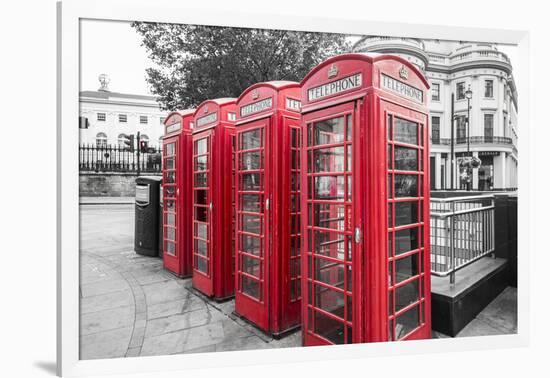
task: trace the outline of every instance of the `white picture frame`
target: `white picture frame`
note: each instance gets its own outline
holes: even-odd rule
[[[486,29],[382,22],[365,19],[331,19],[284,14],[238,11],[219,11],[191,8],[178,0],[166,0],[161,2],[112,0],[108,2],[66,0],[58,4],[58,91],[57,95],[58,187],[57,240],[58,244],[57,269],[58,310],[57,373],[64,376],[135,373],[218,367],[243,366],[253,364],[291,363],[305,361],[318,361],[394,355],[508,348],[527,345],[529,328],[528,317],[528,295],[529,285],[527,277],[528,256],[528,214],[530,183],[529,168],[531,155],[522,152],[518,169],[520,206],[518,210],[519,222],[518,235],[520,255],[518,267],[518,333],[514,335],[476,337],[478,338],[429,340],[399,343],[385,343],[346,345],[332,347],[275,349],[234,352],[93,360],[79,360],[79,262],[78,253],[79,245],[78,128],[72,126],[79,115],[79,19],[94,19],[163,22],[296,30],[353,34],[369,34],[423,38],[476,41],[480,40],[517,45],[519,60],[513,70],[519,84],[520,102],[519,123],[522,129],[518,147],[520,151],[529,151],[530,132],[528,107],[529,101],[528,78],[529,56],[529,34],[524,31]],[[247,358],[238,358],[245,353]]]

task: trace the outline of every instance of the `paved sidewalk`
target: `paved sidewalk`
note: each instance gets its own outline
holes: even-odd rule
[[[280,340],[274,340],[242,320],[233,316],[234,300],[219,304],[204,299],[190,290],[190,279],[179,279],[163,269],[161,259],[137,255],[133,249],[134,208],[126,205],[98,206],[81,206],[81,267],[80,298],[81,321],[80,326],[80,359],[90,359],[238,350],[288,347],[301,346],[301,334],[297,332]]]

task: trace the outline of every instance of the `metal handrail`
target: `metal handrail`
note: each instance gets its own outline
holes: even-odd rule
[[[494,195],[486,194],[487,195],[452,197],[454,198],[432,198],[430,205],[431,209],[430,213],[431,233],[430,239],[431,245],[431,273],[436,276],[450,276],[451,285],[455,282],[455,273],[460,269],[485,256],[494,252],[494,239],[495,235],[494,228]]]

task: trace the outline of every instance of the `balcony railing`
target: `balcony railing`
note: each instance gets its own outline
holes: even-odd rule
[[[470,139],[470,144],[513,144],[512,138],[497,136],[473,136],[468,139]],[[451,138],[436,138],[432,137],[431,140],[432,144],[437,145],[451,145]],[[468,138],[461,137],[459,138],[455,138],[455,144],[459,145],[462,144],[467,144]]]
[[[450,276],[450,282],[454,283],[456,271],[485,256],[494,252],[495,244],[494,215],[494,197],[490,195],[480,195],[482,196],[446,198],[431,198],[430,205],[430,221],[431,233],[430,237],[431,251],[431,274],[438,276]]]

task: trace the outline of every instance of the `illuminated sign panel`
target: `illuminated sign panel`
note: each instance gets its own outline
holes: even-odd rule
[[[182,123],[179,122],[166,126],[166,133],[170,133],[179,130],[181,126],[181,124]]]
[[[362,74],[358,73],[320,86],[312,88],[308,90],[308,100],[313,101],[325,97],[349,90],[354,89],[361,87],[362,83]]]
[[[251,114],[263,111],[272,107],[272,98],[268,98],[263,100],[246,105],[241,107],[240,110],[240,115],[241,117],[245,117]]]
[[[301,102],[298,100],[286,97],[286,108],[290,110],[299,111],[300,111],[301,107]]]
[[[386,75],[382,74],[381,77],[381,87],[387,90],[395,93],[401,96],[420,103],[423,103],[423,92],[418,89]]]
[[[196,126],[199,127],[206,125],[213,122],[217,121],[217,112],[216,112],[197,119],[196,122]]]

